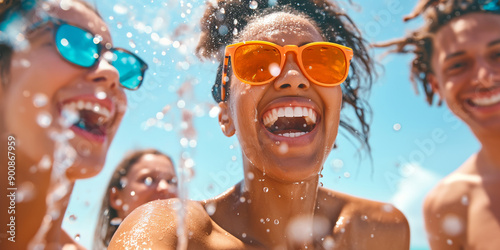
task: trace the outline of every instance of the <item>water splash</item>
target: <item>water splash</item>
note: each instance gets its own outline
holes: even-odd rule
[[[45,245],[45,238],[52,225],[53,221],[58,219],[61,214],[63,214],[61,203],[67,196],[72,184],[66,177],[66,170],[73,165],[77,155],[76,150],[70,145],[69,140],[73,138],[74,134],[69,128],[75,121],[79,119],[78,115],[75,116],[71,111],[65,110],[58,121],[62,128],[60,130],[52,129],[48,131],[49,136],[54,142],[54,149],[52,166],[49,187],[47,191],[46,202],[46,214],[40,227],[28,246],[29,249],[43,249]],[[39,126],[45,125],[49,126],[52,121],[52,117],[50,117],[50,122],[48,122],[47,114],[43,114],[46,116],[41,119],[39,114],[38,118]],[[43,157],[41,161],[47,162],[51,160]]]

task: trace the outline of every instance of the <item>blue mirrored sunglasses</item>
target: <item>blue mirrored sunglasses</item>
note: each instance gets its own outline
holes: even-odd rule
[[[97,64],[101,56],[117,69],[120,83],[125,89],[135,90],[139,88],[143,81],[145,72],[148,68],[147,64],[140,58],[127,50],[119,48],[108,48],[108,43],[104,46],[101,42],[102,38],[91,33],[91,32],[65,22],[63,20],[51,18],[49,21],[45,21],[35,24],[31,30],[35,29],[48,22],[54,25],[53,31],[56,48],[61,56],[67,61],[75,65],[86,68],[90,68]]]

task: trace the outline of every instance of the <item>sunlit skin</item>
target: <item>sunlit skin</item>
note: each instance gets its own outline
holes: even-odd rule
[[[69,100],[83,99],[95,101],[97,89],[105,92],[107,97],[101,101],[104,106],[109,105],[113,115],[112,121],[108,124],[104,141],[91,140],[76,132],[74,138],[70,140],[70,145],[78,152],[74,163],[65,173],[72,184],[76,179],[87,178],[96,175],[103,167],[107,151],[125,111],[126,97],[119,83],[117,70],[104,60],[100,60],[97,65],[91,68],[82,68],[69,63],[59,55],[54,44],[53,33],[49,24],[25,35],[30,46],[23,50],[15,51],[12,56],[8,82],[1,82],[0,87],[1,105],[0,103],[1,155],[2,164],[7,163],[7,137],[12,134],[16,139],[16,184],[18,191],[23,187],[32,187],[28,189],[33,197],[16,204],[16,248],[24,250],[39,228],[46,211],[46,195],[51,182],[51,170],[39,168],[39,162],[46,155],[52,166],[55,143],[49,136],[49,131],[62,131],[59,122],[61,104]],[[102,36],[104,43],[111,43],[111,37],[103,20],[92,10],[78,2],[73,2],[68,10],[60,9],[59,1],[44,3],[51,7],[48,13],[52,16]],[[52,224],[52,228],[46,238],[47,247],[56,247],[72,240],[60,228],[64,213],[65,205],[58,206],[62,214]],[[52,115],[52,122],[49,127],[43,128],[37,124],[37,116],[42,112]],[[35,107],[34,98],[41,95],[46,97],[47,103],[40,107]],[[1,171],[1,189],[6,190],[7,171]],[[67,203],[72,185],[68,193],[61,201],[62,205]],[[1,224],[6,225],[7,216],[1,215]],[[3,207],[7,207],[5,199],[1,199]],[[1,245],[9,242],[1,238]]]
[[[500,95],[500,34],[492,31],[500,25],[500,15],[483,13],[471,13],[455,19],[441,28],[434,37],[433,48],[432,67],[434,74],[431,78],[434,90],[446,103],[450,110],[466,123],[482,145],[480,150],[469,158],[461,167],[441,181],[425,200],[424,208],[425,220],[431,246],[434,249],[496,249],[500,248],[500,185],[500,99],[494,99]],[[480,102],[486,98],[493,98],[487,103]]]
[[[231,79],[230,96],[228,102],[219,104],[221,108],[219,120],[223,133],[227,136],[237,135],[243,151],[244,180],[218,197],[201,202],[188,202],[185,226],[189,236],[187,249],[288,249],[307,248],[321,249],[334,243],[335,249],[409,249],[409,228],[405,217],[393,206],[357,198],[319,187],[319,174],[336,138],[339,121],[342,94],[340,87],[321,87],[310,83],[300,70],[294,54],[289,53],[283,70],[274,81],[262,86],[252,86],[242,83],[233,75]],[[137,246],[156,249],[176,249],[178,241],[176,233],[178,225],[175,207],[178,200],[171,199],[166,201],[156,201],[140,207],[130,214],[115,234],[108,249],[120,249]],[[251,23],[243,30],[239,41],[262,40],[282,45],[300,45],[323,40],[317,28],[304,18],[290,14],[279,12],[262,17]],[[278,146],[276,138],[264,126],[262,120],[263,113],[270,105],[289,105],[290,103],[309,105],[317,111],[320,117],[313,131],[300,138],[281,138]],[[314,226],[325,225],[312,238],[304,232],[313,225],[311,221],[314,216],[315,220]],[[279,149],[283,142],[287,142],[287,150]]]
[[[177,186],[175,169],[171,161],[163,155],[147,154],[141,157],[139,161],[132,166],[125,177],[126,183],[125,187],[121,190],[114,189],[110,191],[109,197],[111,206],[116,209],[119,217],[124,218],[139,206],[153,200],[165,199],[177,197]]]

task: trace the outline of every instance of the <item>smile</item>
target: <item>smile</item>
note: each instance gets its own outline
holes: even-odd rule
[[[279,136],[288,137],[299,137],[307,134],[313,130],[316,124],[318,118],[318,114],[312,109],[308,107],[298,106],[287,106],[285,107],[275,107],[270,109],[264,113],[263,118],[263,123],[267,130],[272,133]]]
[[[500,103],[500,91],[495,94],[487,97],[478,97],[470,99],[470,103],[476,106],[482,106],[482,107],[494,105]]]
[[[108,128],[112,125],[114,116],[115,116],[114,110],[110,100],[97,101],[90,99],[84,99],[74,100],[65,102],[62,106],[62,110],[74,112],[78,115],[78,118],[71,128],[75,132],[89,139],[101,142],[105,139]]]

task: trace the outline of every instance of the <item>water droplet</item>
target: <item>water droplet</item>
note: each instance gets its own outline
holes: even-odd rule
[[[130,40],[129,42],[129,46],[132,48],[136,48],[136,45],[133,40]]]
[[[242,238],[246,238],[247,236],[247,234],[246,233],[242,233]]]
[[[33,105],[37,108],[38,108],[42,107],[46,105],[48,101],[48,99],[46,95],[41,93],[38,93],[34,95],[33,100]]]
[[[21,59],[20,62],[21,66],[25,68],[29,68],[31,65],[30,61],[25,59]]]
[[[397,123],[393,125],[393,129],[396,131],[399,131],[401,128],[401,124]]]
[[[177,103],[177,107],[181,109],[185,107],[186,105],[185,101],[183,100],[179,100]]]
[[[135,196],[136,192],[135,194],[135,191],[131,191],[130,194],[132,197]]]
[[[127,14],[128,10],[127,7],[121,4],[115,4],[113,8],[113,11],[117,14],[122,15]]]
[[[447,235],[452,236],[456,236],[462,233],[464,228],[461,218],[453,214],[447,214],[443,220],[442,224],[442,228]]]
[[[215,203],[209,203],[207,204],[206,204],[205,208],[208,215],[212,216],[215,212],[216,211],[216,207]]]
[[[239,198],[240,202],[242,202],[242,203],[246,201],[246,198],[242,196],[242,197]]]
[[[38,164],[38,167],[43,170],[47,170],[51,168],[52,163],[51,159],[49,155],[44,155]]]
[[[253,180],[254,178],[254,174],[250,172],[247,174],[247,178],[250,180]]]
[[[218,30],[219,34],[222,36],[223,36],[227,35],[228,31],[229,31],[227,26],[225,25],[221,25]]]
[[[249,4],[250,9],[254,10],[258,8],[258,2],[254,0],[252,0]]]
[[[344,177],[348,178],[352,175],[348,172],[345,172],[344,175]]]
[[[270,231],[270,229],[266,229],[266,232],[269,233]]]
[[[18,191],[16,194],[16,201],[20,203],[21,202],[27,202],[31,200],[35,197],[35,187],[33,183],[28,181],[20,184],[19,188],[18,186]],[[35,169],[36,171],[36,166]]]
[[[268,187],[264,187],[263,189],[264,193],[267,193],[269,191]]]
[[[122,207],[122,208],[124,211],[128,211],[129,209],[129,205],[128,204],[124,204]]]
[[[76,215],[70,215],[69,218],[70,221],[76,221],[77,217]]]
[[[197,141],[193,139],[189,141],[189,147],[194,148],[197,146]]]
[[[466,206],[469,205],[469,200],[467,195],[463,195],[461,199],[461,201],[462,205]]]
[[[80,117],[79,118],[79,113],[76,109],[69,107],[64,107],[61,112],[61,116],[59,122],[59,123],[62,127],[67,128],[71,127],[71,126],[79,121]]]
[[[79,241],[80,239],[80,234],[76,234],[74,238],[76,240],[74,241]]]
[[[275,77],[280,75],[281,71],[281,70],[278,64],[276,63],[271,63],[269,66],[269,70],[271,74],[271,75],[275,76]]]
[[[120,184],[121,188],[124,188],[128,183],[128,178],[124,176],[120,178]]]
[[[121,206],[123,203],[121,199],[118,199],[115,201],[116,205]]]
[[[331,164],[332,164],[332,166],[334,170],[334,171],[338,172],[342,168],[344,164],[342,160],[340,159],[334,159]]]
[[[37,121],[38,125],[42,127],[43,128],[47,128],[52,122],[52,117],[48,112],[42,111],[44,112],[39,113],[37,117]]]
[[[323,241],[323,245],[324,249],[334,249],[335,245],[335,243],[334,239],[330,236],[329,236]]]
[[[370,237],[373,238],[374,238],[374,234],[371,234]]]
[[[110,225],[115,226],[119,226],[121,224],[122,220],[121,218],[116,217],[112,219],[111,218]]]
[[[107,93],[101,88],[96,88],[95,93],[96,98],[100,100],[103,100],[107,98]]]
[[[447,243],[448,245],[452,245],[453,243],[454,242],[450,239],[447,239]]]
[[[70,9],[73,3],[71,0],[62,0],[60,3],[60,7],[61,9],[66,11]]]
[[[263,224],[265,224],[265,220],[262,218],[261,217],[260,222]]]
[[[144,184],[147,186],[151,186],[153,182],[153,181],[152,177],[148,176],[148,177],[144,179]]]
[[[394,209],[394,207],[390,204],[384,204],[382,208],[383,210],[384,211],[389,213],[393,211]]]
[[[274,222],[275,225],[278,225],[279,224],[279,220],[277,219],[275,219]]]
[[[368,219],[367,215],[364,215],[360,218],[364,221],[366,221]]]
[[[284,154],[286,154],[289,150],[288,144],[283,142],[283,143],[280,144],[279,149],[279,153]]]
[[[164,116],[163,112],[157,112],[156,115],[156,119],[159,120],[163,119],[164,117]]]

